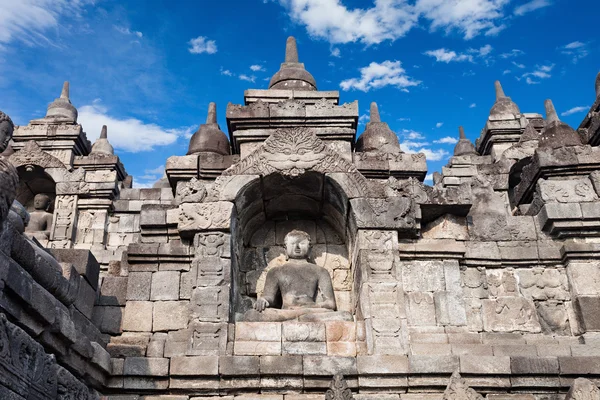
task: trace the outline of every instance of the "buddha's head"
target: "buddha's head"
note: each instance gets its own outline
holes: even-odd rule
[[[37,194],[34,198],[34,207],[36,210],[47,211],[48,208],[50,204],[50,197],[44,194]]]
[[[311,239],[309,234],[303,231],[297,230],[293,230],[287,234],[284,239],[284,245],[285,243],[287,257],[290,259],[307,259],[310,249],[310,241]]]
[[[0,112],[0,153],[4,151],[8,145],[13,135],[14,129],[14,125],[10,117],[1,111]]]

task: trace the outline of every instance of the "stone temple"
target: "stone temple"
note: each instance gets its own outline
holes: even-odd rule
[[[358,132],[358,102],[340,104],[338,91],[318,91],[316,80],[299,60],[295,40],[288,38],[284,61],[266,90],[245,90],[243,104],[225,106],[228,136],[217,123],[217,106],[211,103],[206,121],[191,138],[187,155],[166,159],[166,176],[149,189],[136,189],[110,143],[110,125],[92,145],[70,100],[68,82],[43,117],[24,126],[14,126],[8,115],[0,112],[0,328],[0,399],[204,400],[208,399],[283,400],[347,399],[368,400],[600,400],[600,354],[600,75],[596,82],[596,101],[577,130],[560,121],[550,99],[545,102],[546,115],[522,112],[496,81],[496,98],[477,142],[471,144],[462,130],[452,158],[429,186],[422,183],[427,172],[425,154],[406,154],[372,102],[370,122]]]

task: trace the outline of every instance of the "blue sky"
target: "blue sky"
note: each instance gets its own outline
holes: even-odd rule
[[[147,186],[160,177],[168,156],[186,154],[189,137],[205,119],[209,101],[216,101],[220,127],[226,130],[225,109],[228,102],[242,103],[245,88],[264,89],[283,60],[286,38],[290,35],[297,37],[300,59],[315,78],[320,90],[340,90],[341,103],[358,100],[363,132],[370,101],[378,102],[383,120],[398,134],[404,151],[425,151],[431,172],[442,169],[451,154],[461,124],[472,141],[478,137],[494,101],[493,81],[497,79],[523,112],[543,112],[543,99],[552,98],[561,118],[576,129],[594,100],[594,79],[600,67],[600,49],[594,0],[249,0],[212,1],[0,0],[0,108],[21,126],[44,115],[48,103],[59,96],[63,80],[71,81],[71,98],[90,141],[99,137],[101,124],[107,124],[109,138],[137,185]]]

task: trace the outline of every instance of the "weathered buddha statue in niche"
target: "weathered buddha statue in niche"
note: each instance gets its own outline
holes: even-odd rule
[[[274,267],[267,272],[263,294],[257,300],[253,309],[246,312],[243,317],[243,321],[274,322],[292,320],[297,320],[306,322],[336,320],[352,321],[353,317],[349,312],[337,311],[336,302],[331,277],[326,269],[317,265],[309,260],[310,244],[310,235],[303,231],[293,230],[285,236],[284,243],[288,261],[283,265]]]
[[[34,198],[34,211],[30,213],[30,219],[25,231],[26,232],[39,239],[48,240],[50,235],[50,231],[52,224],[52,219],[53,215],[48,211],[50,204],[50,198],[44,194],[37,194]]]

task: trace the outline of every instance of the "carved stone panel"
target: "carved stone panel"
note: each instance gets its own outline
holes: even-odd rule
[[[588,202],[598,200],[598,196],[595,191],[589,178],[583,178],[581,179],[557,180],[549,180],[541,179],[537,182],[539,194],[544,202],[558,202],[562,203],[577,202]]]
[[[222,322],[227,321],[229,310],[229,288],[225,286],[220,286],[218,287],[198,287],[193,290],[191,300],[191,307],[190,322]]]
[[[576,378],[571,388],[567,394],[565,400],[600,400],[600,389],[593,383],[589,380],[584,378]]]
[[[233,203],[227,202],[214,202],[210,203],[184,203],[179,206],[180,213],[178,225],[179,231],[183,234],[189,235],[197,232],[211,230],[227,230],[230,226]]]
[[[59,248],[65,248],[70,247],[73,239],[74,226],[77,222],[77,207],[78,197],[73,195],[67,196],[57,196],[55,200],[55,208],[53,216],[52,231],[51,237],[52,247]]]
[[[541,332],[541,328],[533,302],[521,297],[500,297],[494,300],[488,299],[482,300],[483,308],[483,322],[485,331],[496,332],[530,332],[534,333]]]
[[[225,350],[227,342],[227,323],[194,322],[190,324],[189,329],[191,334],[191,338],[188,350],[186,355],[216,355],[223,354]]]
[[[355,216],[358,228],[373,228],[396,229],[416,229],[416,207],[414,201],[408,198],[402,197],[395,197],[393,198],[359,198],[350,200],[353,212]]]

